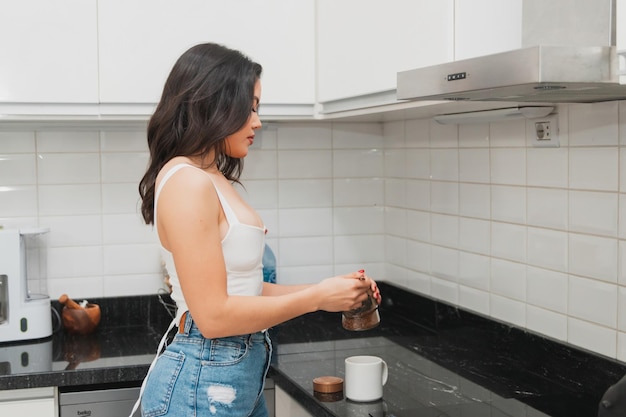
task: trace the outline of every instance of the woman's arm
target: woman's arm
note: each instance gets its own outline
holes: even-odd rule
[[[263,282],[263,296],[278,296],[300,291],[309,288],[314,284],[287,285],[283,285],[271,283]]]
[[[263,296],[278,296],[292,293],[304,290],[310,288],[313,284],[287,285],[283,285],[271,283],[263,282]],[[380,292],[375,281],[370,279],[371,284],[370,288],[378,304],[380,304],[382,300]]]
[[[163,188],[159,197],[157,225],[162,243],[173,255],[176,269],[185,299],[194,320],[205,337],[211,338],[250,333],[271,327],[306,313],[318,310],[343,311],[355,308],[367,297],[366,290],[371,286],[371,280],[359,280],[360,274],[356,272],[346,276],[329,278],[314,285],[304,286],[296,291],[286,291],[278,287],[271,289],[276,296],[230,296],[227,292],[226,270],[222,251],[220,228],[227,227],[215,189],[209,177],[196,170],[183,169],[171,177]]]

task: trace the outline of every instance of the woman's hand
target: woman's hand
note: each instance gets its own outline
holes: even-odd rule
[[[379,288],[377,286],[376,282],[372,279],[366,276],[364,270],[360,270],[359,273],[362,274],[362,278],[371,280],[371,286],[370,288],[372,292],[372,294],[375,300],[377,305],[380,305],[382,301],[382,296],[381,296]]]
[[[364,272],[360,271],[355,273],[325,279],[314,286],[317,292],[319,298],[318,309],[333,312],[339,312],[352,310],[360,307],[367,298],[369,290],[378,295],[377,302],[380,298],[380,293],[374,281],[365,276]]]

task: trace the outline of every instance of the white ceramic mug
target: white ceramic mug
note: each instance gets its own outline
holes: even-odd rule
[[[345,359],[345,397],[353,401],[364,402],[379,400],[383,395],[383,387],[386,383],[388,378],[388,367],[385,361],[379,357],[362,355],[364,356],[353,356]]]

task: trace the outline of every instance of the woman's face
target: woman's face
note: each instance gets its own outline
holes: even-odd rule
[[[261,86],[260,79],[256,81],[254,89],[254,96],[253,103],[251,103],[251,113],[245,125],[238,131],[231,135],[227,136],[225,140],[226,144],[226,154],[233,158],[244,158],[248,153],[248,148],[253,144],[255,135],[255,130],[259,129],[262,125],[258,114],[258,110],[261,93]]]

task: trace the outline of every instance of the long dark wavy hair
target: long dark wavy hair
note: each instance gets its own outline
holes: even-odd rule
[[[213,43],[204,43],[192,47],[181,56],[174,65],[166,81],[160,101],[148,124],[147,137],[150,154],[150,159],[147,170],[139,184],[139,193],[142,199],[141,212],[146,224],[154,224],[154,212],[155,184],[158,173],[167,162],[176,156],[199,157],[203,159],[213,152],[213,160],[207,162],[207,167],[216,165],[229,181],[238,182],[243,166],[243,159],[229,157],[225,152],[225,138],[241,129],[245,124],[250,116],[253,104],[255,83],[260,79],[262,67],[238,51]]]

